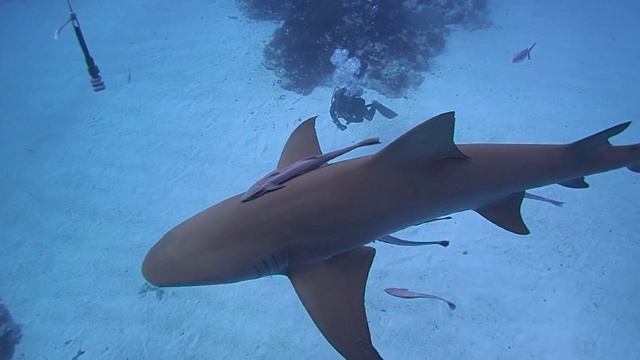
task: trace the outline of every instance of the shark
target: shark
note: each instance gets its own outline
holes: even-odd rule
[[[569,144],[506,144],[484,143],[458,144],[454,142],[455,112],[445,112],[421,123],[375,153],[323,165],[287,181],[285,186],[248,201],[242,201],[243,192],[205,209],[169,230],[147,253],[140,269],[147,282],[160,287],[199,286],[235,283],[274,275],[287,277],[301,302],[322,335],[339,354],[346,359],[365,360],[383,359],[372,341],[364,303],[366,284],[376,251],[370,243],[413,225],[427,223],[443,216],[469,210],[474,211],[494,224],[514,234],[526,235],[530,232],[523,220],[520,209],[527,190],[554,184],[572,188],[587,188],[586,176],[626,167],[631,171],[640,172],[640,144],[613,146],[609,139],[625,130],[631,122],[623,123]],[[286,143],[276,169],[284,169],[302,159],[322,154],[315,129],[315,117],[298,125]]]

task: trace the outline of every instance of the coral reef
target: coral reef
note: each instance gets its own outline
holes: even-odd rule
[[[458,24],[476,28],[486,23],[487,0],[326,0],[322,1],[308,0],[236,0],[240,8],[251,18],[282,21],[282,25],[277,29],[264,51],[266,68],[276,72],[283,88],[307,95],[317,86],[328,79],[335,69],[330,59],[336,49],[346,49],[369,66],[362,83],[365,86],[376,89],[389,96],[395,97],[403,95],[407,90],[423,82],[423,72],[429,69],[430,59],[437,55],[444,47],[449,25]]]
[[[20,325],[15,322],[11,316],[7,308],[0,302],[0,360],[8,360],[12,358],[14,354],[16,345],[20,342],[22,335]]]

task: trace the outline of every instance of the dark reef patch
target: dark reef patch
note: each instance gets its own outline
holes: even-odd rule
[[[12,358],[14,354],[16,345],[20,342],[22,335],[20,325],[15,322],[11,316],[7,308],[0,302],[0,360],[8,360]]]
[[[282,25],[276,30],[264,52],[266,68],[276,72],[283,88],[307,95],[317,86],[329,78],[335,68],[329,60],[336,48],[344,48],[368,64],[368,70],[362,84],[392,97],[402,96],[408,89],[418,86],[423,80],[423,72],[429,69],[431,59],[443,50],[450,25],[462,25],[472,28],[478,28],[487,24],[487,0],[299,0],[237,0],[238,5],[249,18],[282,21]]]

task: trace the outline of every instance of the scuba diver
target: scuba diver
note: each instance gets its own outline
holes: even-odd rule
[[[365,119],[372,120],[377,110],[384,118],[391,119],[396,117],[397,113],[375,101],[365,106],[365,101],[361,96],[364,90],[359,86],[352,86],[350,87],[335,88],[332,97],[330,111],[330,115],[334,124],[341,130],[346,130],[348,124],[356,122],[360,123]],[[341,123],[339,119],[343,119],[347,125]]]

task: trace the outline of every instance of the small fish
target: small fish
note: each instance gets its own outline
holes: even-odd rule
[[[78,352],[73,356],[71,360],[78,360],[80,356],[86,353],[86,351],[85,351],[80,348],[79,348]]]
[[[388,288],[384,291],[393,296],[406,299],[423,298],[427,298],[439,300],[443,301],[448,304],[448,305],[452,310],[456,308],[455,304],[449,301],[438,296],[422,293],[414,292],[409,290],[405,288]]]
[[[526,48],[514,54],[512,58],[512,63],[517,63],[522,61],[526,58],[530,60],[530,53],[537,43],[533,43],[532,47]]]
[[[525,191],[524,198],[541,201],[546,202],[558,207],[563,207],[565,203],[566,202],[559,201],[536,195],[526,192]]]
[[[437,241],[426,242],[418,241],[410,241],[398,238],[390,235],[386,235],[378,238],[379,241],[389,244],[393,245],[404,246],[414,246],[435,245],[439,245],[443,247],[447,247],[451,243],[447,240]]]

